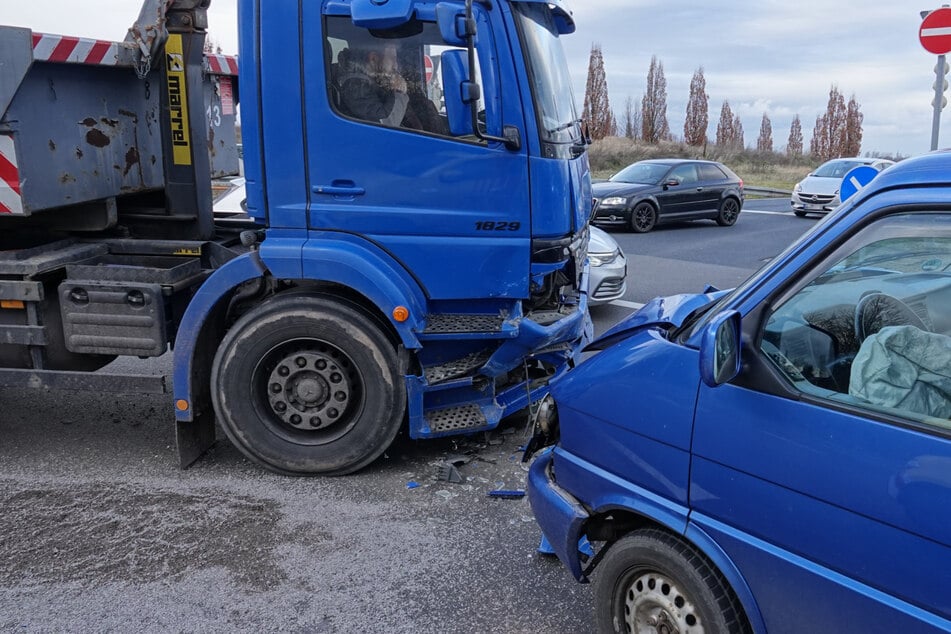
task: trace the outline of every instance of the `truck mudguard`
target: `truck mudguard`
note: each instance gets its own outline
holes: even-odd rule
[[[221,299],[239,284],[265,275],[267,271],[256,251],[233,259],[217,270],[202,284],[190,302],[182,319],[176,338],[173,356],[173,386],[176,420],[182,422],[193,421],[193,389],[191,368],[194,360],[196,346],[208,315]]]
[[[399,264],[375,247],[356,237],[314,231],[306,242],[279,235],[281,231],[273,231],[258,251],[238,257],[219,269],[204,283],[190,303],[178,332],[174,353],[174,397],[176,402],[185,401],[189,407],[175,407],[178,421],[192,421],[194,416],[191,405],[194,396],[191,371],[196,345],[210,312],[224,296],[242,283],[269,273],[279,279],[327,282],[347,287],[367,298],[388,318],[406,349],[417,349],[421,346],[415,332],[425,316],[425,298],[421,289]],[[401,306],[408,310],[408,318],[402,321],[393,319],[393,310]]]

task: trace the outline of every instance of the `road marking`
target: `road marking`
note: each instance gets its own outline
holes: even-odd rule
[[[766,211],[759,210],[743,209],[741,213],[747,213],[769,215],[779,215],[788,216],[791,212]]]
[[[609,303],[611,304],[634,309],[639,309],[645,305],[641,303],[632,302],[624,300],[615,300]]]

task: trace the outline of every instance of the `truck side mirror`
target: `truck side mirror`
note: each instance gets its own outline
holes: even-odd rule
[[[444,2],[439,2],[436,7],[436,19],[440,32],[441,37],[446,44],[463,47],[467,45],[469,24],[465,18],[465,12],[460,8],[458,4],[452,4]]]
[[[464,50],[444,51],[441,56],[442,81],[444,88],[444,96],[447,116],[450,133],[454,136],[474,135],[472,123],[471,109],[478,100],[479,85],[469,81],[467,54]]]
[[[370,29],[391,29],[407,23],[413,17],[415,8],[413,0],[386,0],[382,2],[378,0],[351,0],[351,18],[355,26]]]
[[[716,387],[732,380],[739,373],[741,345],[740,333],[741,319],[740,314],[733,309],[719,314],[707,324],[703,331],[700,346],[700,372],[703,382],[710,387]]]

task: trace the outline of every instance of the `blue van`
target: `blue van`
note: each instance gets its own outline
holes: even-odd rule
[[[736,289],[654,299],[592,344],[601,351],[555,382],[539,423],[553,446],[535,458],[528,480],[533,512],[553,550],[579,581],[594,578],[597,628],[607,632],[948,632],[951,622],[951,152],[938,152],[905,161],[887,170]],[[595,548],[586,557],[577,546],[585,537]]]

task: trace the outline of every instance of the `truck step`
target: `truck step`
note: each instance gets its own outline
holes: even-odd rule
[[[495,314],[435,314],[427,316],[427,324],[423,334],[489,333],[497,333],[502,332],[504,320],[502,316]]]
[[[447,363],[423,368],[426,380],[429,385],[434,385],[449,380],[466,376],[483,365],[491,356],[491,351],[486,350],[476,352],[459,359]]]
[[[474,404],[468,404],[460,406],[426,412],[425,416],[432,434],[471,429],[475,429],[487,426],[489,422],[479,406]]]

